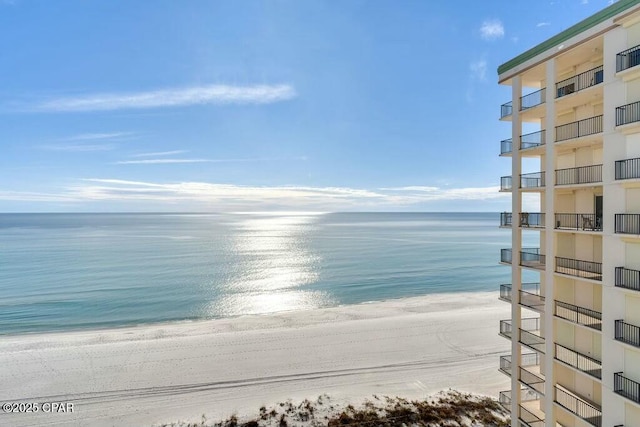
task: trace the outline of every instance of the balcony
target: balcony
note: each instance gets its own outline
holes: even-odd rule
[[[640,291],[640,271],[636,270],[629,269],[622,267],[615,267],[615,286],[622,288],[636,291]]]
[[[616,55],[616,72],[620,72],[636,66],[640,63],[640,45],[626,50],[621,52]]]
[[[520,367],[518,380],[524,385],[528,387],[536,392],[541,395],[544,395],[544,384],[545,380],[544,376],[540,375],[539,372],[539,364],[537,365],[531,365],[528,370],[523,366]],[[534,372],[534,370],[538,372]]]
[[[512,137],[508,139],[502,140],[500,143],[500,155],[511,154],[513,150],[513,148]]]
[[[527,228],[545,228],[545,214],[537,212],[534,213],[530,212],[520,212],[520,227]],[[502,212],[500,219],[500,227],[512,227],[512,212]]]
[[[560,98],[570,94],[574,93],[601,83],[603,82],[603,66],[600,66],[584,72],[575,76],[556,83],[556,98]]]
[[[540,254],[540,248],[522,248],[522,251],[520,253],[520,265],[526,267],[543,270],[545,269],[546,258],[544,254]]]
[[[615,179],[617,180],[636,179],[640,178],[640,158],[635,158],[631,159],[621,160],[615,162]]]
[[[518,416],[522,426],[529,427],[545,427],[544,414],[538,408],[530,407],[528,408],[522,405],[518,406],[519,411]]]
[[[506,117],[511,116],[513,112],[513,106],[512,101],[510,101],[506,103],[501,105],[501,113],[500,118],[502,119]]]
[[[506,249],[501,249],[500,260],[501,263],[511,264],[512,262],[512,249],[508,248]]]
[[[616,126],[621,126],[640,121],[640,101],[621,106],[616,108],[615,112],[616,114]]]
[[[589,118],[573,122],[558,126],[556,126],[556,137],[555,139],[556,143],[572,139],[580,138],[586,136],[601,133],[603,132],[603,116],[600,115]]]
[[[614,392],[636,403],[640,403],[640,383],[632,380],[622,375],[622,372],[614,373]]]
[[[544,305],[545,297],[540,295],[540,283],[521,283],[522,288],[519,292],[519,298],[518,303],[526,307],[539,312],[544,312]],[[512,301],[512,284],[504,284],[500,286],[500,294],[499,299],[508,302]]]
[[[579,260],[560,257],[556,257],[556,265],[555,272],[561,274],[593,280],[600,281],[602,280],[602,263],[590,261]]]
[[[555,359],[578,370],[596,378],[601,379],[602,375],[602,366],[601,362],[591,357],[587,356],[563,346],[559,344],[555,343]]]
[[[501,177],[500,191],[503,192],[508,192],[512,190],[512,177],[510,176],[505,176]]]
[[[600,331],[602,327],[602,315],[600,312],[571,304],[555,300],[555,308],[554,315],[559,318]]]
[[[521,135],[520,140],[520,150],[526,150],[538,147],[545,145],[545,134],[546,134],[545,130],[539,131]]]
[[[590,424],[596,427],[602,427],[602,409],[595,404],[587,401],[587,400],[569,391],[561,386],[557,385],[554,387],[555,397],[554,401],[560,406],[577,416],[581,418]]]
[[[538,335],[540,328],[540,318],[523,318],[521,321],[521,327],[518,333],[518,342],[534,350],[544,354],[544,345],[545,341],[544,338]],[[500,331],[498,334],[510,340],[513,338],[513,329],[512,320],[500,320]]]
[[[521,355],[521,366],[526,367],[539,366],[540,362],[540,358],[539,354],[535,353],[527,353]],[[512,369],[511,355],[500,356],[500,365],[499,370],[507,376],[511,376],[511,367]]]
[[[499,392],[499,396],[498,401],[506,410],[510,411],[511,399],[511,390],[506,390],[508,391],[503,391]]]
[[[615,233],[622,234],[627,234],[640,235],[640,214],[615,214]]]
[[[573,185],[597,183],[602,182],[602,164],[594,165],[562,169],[555,170],[556,178],[556,185]]]
[[[615,320],[615,340],[640,348],[640,327],[630,324],[626,323],[622,320]]]
[[[557,213],[555,215],[555,229],[564,230],[596,231],[601,232],[602,230],[602,217],[594,214]]]
[[[539,90],[526,95],[520,98],[521,103],[520,107],[520,111],[524,111],[535,107],[544,103],[546,99],[546,87]]]
[[[545,172],[543,171],[541,172],[529,173],[520,175],[520,188],[525,189],[534,189],[543,188],[545,185]]]

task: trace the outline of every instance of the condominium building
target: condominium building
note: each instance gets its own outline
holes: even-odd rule
[[[511,124],[511,133],[501,143],[501,156],[511,159],[511,175],[501,178],[501,190],[512,194],[512,211],[501,214],[500,226],[512,229],[511,248],[502,249],[500,262],[511,267],[512,281],[500,287],[500,298],[511,304],[511,318],[501,322],[499,333],[511,341],[511,353],[500,358],[499,369],[511,378],[511,389],[500,394],[500,402],[511,410],[513,426],[608,426],[640,427],[640,0],[621,0],[498,67],[499,83],[511,86],[511,100],[501,106],[501,120]]]

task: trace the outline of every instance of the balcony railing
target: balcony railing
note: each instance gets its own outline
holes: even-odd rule
[[[640,101],[632,103],[622,106],[616,108],[616,126],[619,126],[635,122],[640,121]]]
[[[513,111],[513,106],[512,101],[510,101],[506,103],[501,105],[501,113],[500,118],[503,118],[512,115]]]
[[[603,129],[603,116],[601,115],[573,122],[558,126],[556,126],[556,142],[568,140],[599,133],[602,133]]]
[[[537,292],[531,292],[524,290],[519,291],[520,296],[519,303],[524,306],[529,308],[540,312],[544,312],[545,297],[540,295],[538,287]]]
[[[528,228],[545,228],[545,213],[533,212],[520,212],[520,226]]]
[[[541,395],[544,395],[544,385],[545,379],[541,376],[534,373],[528,370],[521,366],[519,370],[519,376],[518,378],[521,383],[532,389]]]
[[[520,265],[522,266],[539,269],[544,269],[545,265],[546,259],[545,255],[540,253],[540,248],[523,248],[520,254]]]
[[[543,354],[545,353],[545,338],[526,330],[520,329],[519,334],[519,342],[524,345],[530,348]]]
[[[546,87],[539,90],[526,95],[520,98],[521,103],[520,110],[523,111],[527,109],[532,108],[541,104],[545,102],[546,96]]]
[[[615,267],[615,286],[636,291],[640,291],[640,271],[636,270],[628,269],[624,267]]]
[[[561,169],[556,170],[556,185],[569,185],[584,184],[602,182],[602,164],[594,165],[571,168]]]
[[[546,134],[545,130],[540,130],[542,131],[538,131],[526,134],[521,135],[520,140],[520,149],[524,150],[541,146],[545,144],[545,134]]]
[[[600,312],[571,304],[555,300],[555,309],[554,313],[556,317],[564,319],[572,322],[578,324],[592,328],[592,329],[601,330],[602,326],[602,315]]]
[[[555,391],[555,402],[569,411],[596,427],[602,427],[602,412],[600,408],[592,404],[572,393],[570,393],[557,385],[554,387]]]
[[[501,141],[500,144],[501,147],[500,152],[501,155],[504,154],[512,153],[513,149],[512,137]]]
[[[564,213],[555,213],[555,229],[561,229],[580,230],[587,231],[602,231],[602,217],[594,214],[586,214]]]
[[[590,261],[579,260],[560,257],[556,257],[556,265],[555,272],[572,276],[601,281],[602,279],[602,263]]]
[[[545,172],[543,171],[541,172],[529,173],[520,175],[520,188],[540,188],[545,186]]]
[[[636,347],[640,347],[640,327],[630,324],[626,323],[622,320],[615,320],[615,339],[619,341],[623,342]]]
[[[501,262],[511,264],[512,262],[512,249],[508,248],[506,249],[501,249],[500,263]]]
[[[521,321],[521,330],[528,331],[536,331],[540,329],[540,318],[522,318]],[[506,320],[500,320],[500,329],[499,334],[509,339],[512,339],[513,328],[511,318]]]
[[[555,359],[556,359],[581,371],[601,380],[602,374],[602,366],[601,362],[591,357],[582,354],[556,343],[555,346]]]
[[[510,411],[511,399],[511,392],[512,391],[508,390],[507,391],[503,391],[499,392],[499,396],[498,401],[504,408]]]
[[[510,284],[501,284],[500,287],[499,299],[503,300],[504,301],[511,302],[512,300],[512,285]]]
[[[640,383],[637,382],[625,377],[622,372],[614,373],[614,392],[636,403],[640,403]]]
[[[505,177],[501,177],[501,180],[500,191],[511,191],[512,189],[512,177],[510,176],[503,176]]]
[[[631,159],[621,160],[615,162],[615,180],[633,179],[640,178],[640,158],[635,158]]]
[[[623,51],[616,55],[616,73],[630,68],[640,64],[640,45]]]
[[[523,406],[519,404],[519,419],[525,426],[530,427],[544,427],[545,423],[543,418],[541,418]]]
[[[504,212],[500,213],[500,226],[503,227],[511,227],[512,225],[512,213],[510,212]]]
[[[640,235],[640,214],[615,214],[615,233],[624,234],[631,234]]]
[[[603,82],[603,66],[600,66],[584,72],[575,76],[556,83],[556,99],[598,84]]]
[[[540,298],[540,283],[521,283],[522,290],[519,292],[525,292]],[[512,301],[512,284],[500,284],[500,295],[499,299],[510,302]],[[522,300],[522,293],[521,295],[521,302]]]

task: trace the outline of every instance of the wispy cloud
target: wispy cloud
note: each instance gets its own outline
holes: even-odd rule
[[[540,22],[536,24],[536,27],[540,28],[541,27],[549,26],[550,24],[550,22]]]
[[[108,133],[85,133],[76,135],[63,139],[69,141],[83,141],[87,140],[91,141],[96,140],[113,140],[118,139],[128,138],[134,135],[132,132],[112,132]]]
[[[469,67],[471,73],[471,77],[476,80],[485,81],[486,79],[487,61],[483,59],[476,61],[472,62]]]
[[[169,183],[137,181],[117,179],[89,178],[67,187],[58,193],[0,192],[0,200],[12,200],[41,202],[48,201],[60,201],[86,203],[107,202],[111,206],[143,206],[150,208],[170,210],[176,208],[187,210],[194,208],[205,208],[220,211],[287,209],[300,210],[318,210],[399,209],[410,209],[417,206],[421,208],[428,207],[430,203],[462,201],[495,203],[509,200],[510,195],[498,192],[498,187],[446,188],[435,186],[412,186],[370,189],[343,187],[279,186],[250,186],[231,184],[196,182],[177,182]]]
[[[188,159],[166,158],[162,158],[158,159],[153,159],[131,160],[127,160],[115,162],[117,164],[172,164],[195,163],[202,163],[213,162],[213,160],[205,159]]]
[[[504,26],[500,20],[495,19],[493,20],[487,20],[483,22],[480,28],[480,34],[483,39],[490,41],[502,38],[505,34]]]
[[[228,85],[213,85],[128,93],[103,93],[44,100],[26,108],[30,111],[43,112],[76,112],[107,111],[129,109],[142,109],[212,104],[267,104],[289,100],[297,96],[295,89],[287,84],[273,85],[234,86]]]
[[[129,156],[132,157],[137,158],[142,157],[146,157],[165,156],[181,154],[189,152],[185,150],[171,150],[173,151],[154,152],[146,153],[142,153]]]
[[[119,142],[127,139],[131,139],[135,134],[131,132],[111,132],[107,133],[86,133],[69,136],[59,139],[60,143],[46,144],[35,147],[41,149],[53,151],[81,152],[102,151],[107,151],[115,149],[118,145],[113,142]]]
[[[38,147],[44,150],[55,151],[78,152],[105,151],[109,151],[115,149],[117,145],[111,144],[58,144],[56,145],[42,145]]]

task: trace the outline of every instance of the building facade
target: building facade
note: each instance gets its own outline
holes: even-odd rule
[[[500,298],[511,304],[511,318],[500,322],[500,334],[511,341],[511,353],[500,358],[500,370],[511,378],[511,390],[500,393],[500,402],[511,410],[513,426],[575,426],[640,427],[640,0],[621,0],[498,67],[499,83],[511,86],[512,99],[501,106],[501,120],[511,124],[511,136],[501,142],[500,155],[511,160],[511,176],[501,177],[501,190],[512,194],[511,212],[501,213],[500,226],[512,229],[512,246],[501,250],[500,262],[511,267],[512,281],[500,287]]]

